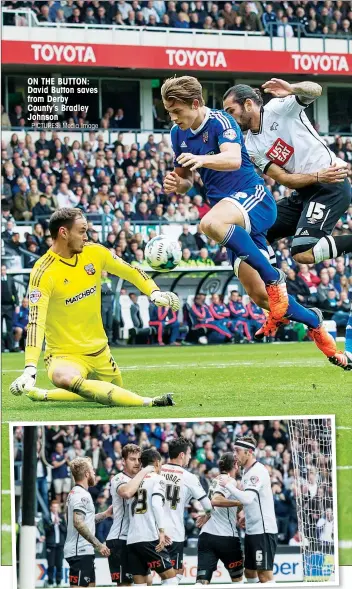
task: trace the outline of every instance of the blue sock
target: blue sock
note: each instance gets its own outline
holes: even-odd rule
[[[221,244],[225,246],[234,252],[236,256],[247,262],[250,266],[257,270],[265,284],[276,281],[278,278],[278,271],[272,266],[267,258],[263,254],[255,244],[249,234],[240,226],[231,225],[226,235]]]
[[[319,323],[319,319],[316,313],[306,308],[296,301],[292,295],[289,295],[289,305],[285,317],[298,322],[302,323],[306,325],[310,328],[314,328],[318,327]]]
[[[349,317],[346,328],[345,347],[345,351],[351,353],[352,353],[352,305]]]

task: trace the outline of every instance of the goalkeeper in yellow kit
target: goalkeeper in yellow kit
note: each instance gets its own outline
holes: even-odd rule
[[[158,306],[169,306],[176,311],[181,306],[178,297],[171,292],[161,292],[155,282],[139,269],[133,268],[101,245],[87,243],[87,221],[79,209],[61,208],[53,214],[49,223],[53,244],[46,254],[37,261],[30,275],[29,293],[30,309],[25,355],[25,368],[23,374],[10,385],[10,392],[15,395],[26,393],[33,400],[82,401],[94,401],[104,405],[125,406],[165,406],[174,404],[171,394],[154,397],[143,397],[122,388],[122,376],[110,352],[101,317],[101,271],[105,270],[132,283]],[[35,387],[37,367],[45,334],[46,348],[44,359],[49,378],[58,389],[47,391]]]

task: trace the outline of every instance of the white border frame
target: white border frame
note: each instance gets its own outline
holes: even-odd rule
[[[167,422],[178,423],[202,421],[256,421],[279,420],[310,419],[330,419],[332,427],[332,472],[333,494],[334,529],[334,547],[335,569],[335,577],[334,581],[302,582],[294,585],[292,582],[284,583],[266,583],[266,586],[273,587],[278,586],[292,588],[295,586],[302,587],[334,587],[339,586],[339,579],[338,522],[337,489],[336,432],[336,424],[335,415],[319,415],[259,416],[221,417],[215,416],[211,417],[183,418],[165,419],[161,418],[140,420],[141,419],[133,419],[129,421],[117,419],[92,421],[92,420],[55,421],[43,422],[25,422],[9,421],[10,463],[11,521],[12,535],[12,558],[13,580],[13,589],[17,589],[18,584],[16,560],[15,505],[15,495],[14,472],[13,466],[14,462],[14,448],[13,444],[14,438],[13,434],[14,430],[17,426],[30,426],[43,427],[53,425],[100,425],[107,424],[111,425],[118,424],[164,423]],[[223,584],[211,583],[209,587],[224,589],[228,589],[232,584]],[[241,587],[248,587],[247,583],[237,583],[236,586]],[[107,587],[97,586],[97,589],[111,589],[112,585]],[[191,587],[195,584],[182,586],[186,587]]]

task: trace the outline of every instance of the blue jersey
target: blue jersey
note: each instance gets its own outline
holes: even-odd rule
[[[211,155],[220,153],[220,146],[224,143],[238,143],[241,147],[242,164],[239,170],[231,171],[217,171],[205,168],[198,169],[208,198],[213,204],[220,199],[233,195],[238,192],[251,192],[258,185],[264,185],[263,179],[257,174],[246,149],[241,129],[233,117],[224,111],[207,108],[205,118],[201,125],[195,130],[190,129],[183,131],[175,124],[171,130],[171,142],[175,154],[174,167],[180,167],[175,158],[184,153],[191,153],[195,155]]]

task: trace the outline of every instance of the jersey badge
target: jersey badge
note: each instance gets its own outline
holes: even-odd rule
[[[225,130],[223,133],[223,137],[227,139],[232,140],[236,139],[237,135],[236,131],[233,129],[232,128]]]
[[[266,153],[267,158],[271,160],[271,161],[279,166],[282,166],[286,164],[294,153],[294,148],[288,144],[280,138],[278,138],[271,147]]]
[[[30,303],[34,305],[37,304],[42,295],[41,296],[41,292],[38,290],[32,290],[29,295],[29,299]]]
[[[64,283],[65,285],[69,283],[69,280],[65,278],[64,281]]]
[[[187,145],[185,141],[183,141],[180,146],[182,148],[187,148]]]
[[[96,272],[94,265],[91,263],[83,267],[88,275],[94,275]]]
[[[278,124],[277,122],[273,122],[270,128],[271,131],[274,131],[278,129]]]
[[[202,136],[203,142],[203,143],[207,143],[209,138],[209,134],[208,131],[205,131]]]
[[[251,476],[250,478],[250,482],[254,485],[256,485],[259,481],[259,480],[258,476]]]

